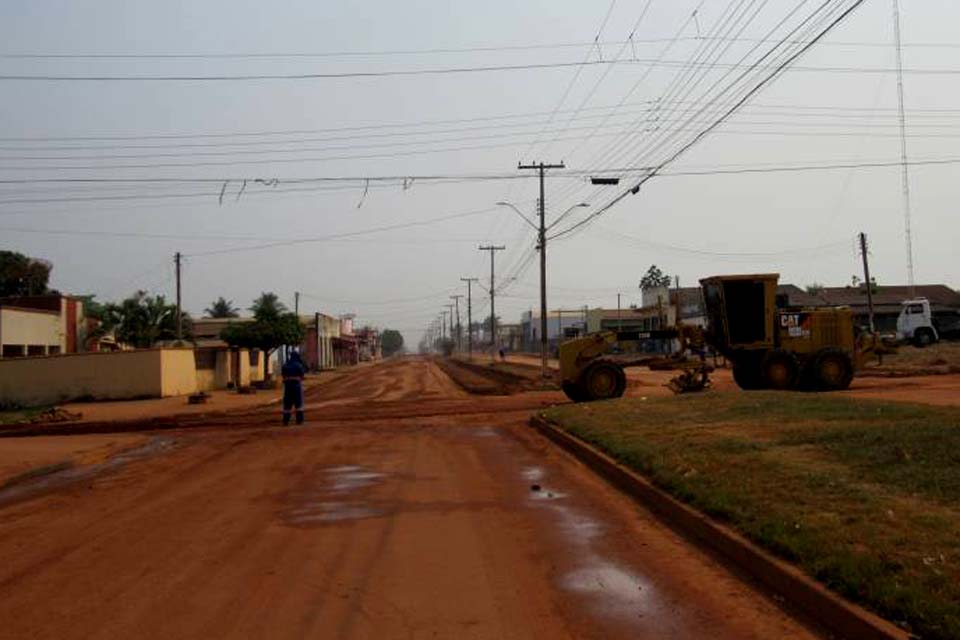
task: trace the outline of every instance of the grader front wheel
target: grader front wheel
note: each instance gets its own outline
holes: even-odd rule
[[[572,398],[576,401],[591,401],[611,399],[622,396],[626,388],[626,378],[623,369],[617,364],[610,362],[596,362],[585,369],[577,384],[577,389],[575,393],[580,399]]]

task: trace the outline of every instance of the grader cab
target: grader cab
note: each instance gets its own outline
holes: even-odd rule
[[[568,397],[577,402],[620,397],[626,388],[625,367],[644,366],[675,369],[681,372],[669,385],[676,392],[700,391],[708,387],[711,368],[706,362],[705,351],[707,347],[724,356],[732,366],[734,380],[742,389],[800,389],[826,391],[846,389],[867,353],[882,349],[878,338],[871,334],[856,335],[851,309],[843,307],[791,307],[777,293],[778,274],[711,276],[700,281],[707,328],[685,325],[649,332],[603,332],[563,343],[560,348],[562,386]],[[625,356],[630,343],[650,339],[674,340],[680,348],[670,357]]]

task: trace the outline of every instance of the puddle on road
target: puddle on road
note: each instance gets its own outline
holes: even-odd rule
[[[598,597],[593,606],[615,613],[627,610],[631,613],[651,613],[655,607],[651,606],[653,591],[651,584],[642,578],[614,565],[599,563],[572,571],[564,576],[561,581],[563,588],[579,593]]]
[[[287,495],[292,503],[282,514],[283,521],[296,526],[319,525],[379,517],[387,512],[383,509],[370,505],[354,496],[352,500],[345,499],[353,494],[377,485],[386,475],[357,465],[341,465],[318,469],[315,488],[301,488]]]
[[[569,493],[550,486],[548,472],[540,466],[528,466],[521,469],[520,476],[528,485],[528,499],[535,508],[547,509],[554,514],[557,524],[555,529],[573,552],[568,555],[572,560],[570,569],[563,574],[558,581],[559,588],[582,597],[587,607],[597,615],[631,621],[663,609],[662,599],[653,583],[646,577],[619,564],[596,549],[597,542],[606,529],[603,523],[567,503]]]
[[[118,469],[130,463],[160,454],[175,447],[175,440],[167,437],[154,437],[141,445],[121,451],[100,463],[81,466],[69,466],[53,473],[24,480],[8,486],[0,490],[0,507],[36,496],[103,473]]]
[[[384,515],[385,511],[361,503],[339,502],[323,502],[310,507],[288,512],[288,521],[295,524],[325,523],[349,520],[357,520],[376,517]]]
[[[335,493],[346,493],[373,485],[377,481],[384,477],[384,474],[365,470],[363,467],[352,465],[346,465],[326,469],[327,473],[332,477],[333,483],[331,490]]]

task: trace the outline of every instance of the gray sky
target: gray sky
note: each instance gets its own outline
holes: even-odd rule
[[[498,301],[498,314],[510,322],[538,303],[536,261],[531,262],[532,230],[514,213],[493,203],[507,199],[531,215],[538,188],[534,179],[452,182],[372,183],[365,196],[365,182],[290,183],[301,177],[515,174],[518,160],[564,161],[572,171],[633,166],[634,150],[670,126],[689,104],[672,111],[656,104],[703,41],[698,41],[735,2],[657,0],[616,3],[596,48],[591,47],[610,2],[451,2],[285,3],[8,0],[0,5],[0,54],[211,54],[388,52],[392,54],[265,58],[0,58],[0,75],[192,76],[309,74],[565,63],[619,59],[619,64],[451,74],[212,82],[84,82],[0,80],[0,178],[209,178],[202,184],[21,184],[0,186],[0,245],[54,262],[53,286],[114,300],[141,288],[173,295],[172,253],[185,253],[185,306],[195,315],[220,294],[244,306],[261,291],[273,290],[292,305],[293,291],[303,291],[302,310],[358,314],[358,322],[400,328],[412,344],[452,293],[464,292],[460,276],[489,277],[489,261],[476,245],[492,241],[509,247],[498,255],[498,273],[517,276]],[[853,238],[862,230],[872,239],[872,268],[881,284],[906,284],[906,262],[899,168],[658,177],[579,232],[549,245],[550,307],[614,306],[618,290],[636,302],[638,277],[654,262],[689,286],[702,276],[720,273],[778,271],[787,283],[843,285],[860,269]],[[894,64],[890,2],[869,0],[851,18],[721,128],[667,169],[676,173],[720,168],[896,162],[899,157],[895,75],[887,72]],[[904,0],[902,10],[910,157],[914,160],[954,159],[960,128],[960,43],[957,39],[960,5],[942,0]],[[916,282],[960,285],[954,247],[959,234],[954,208],[957,164],[912,167]],[[547,183],[548,218],[585,199],[596,208],[618,192],[593,190],[581,176],[557,176]],[[396,226],[474,212],[478,213],[390,231],[251,250],[199,255],[226,249]],[[740,38],[758,38],[799,3],[770,0]],[[739,40],[718,60],[729,65],[755,43]],[[280,180],[274,188],[254,184],[256,178]],[[622,45],[641,16],[632,45]],[[718,67],[702,89],[726,72]]]

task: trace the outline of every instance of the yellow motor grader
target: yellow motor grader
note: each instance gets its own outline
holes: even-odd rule
[[[847,307],[790,307],[777,293],[778,273],[708,277],[700,281],[707,327],[679,324],[673,327],[651,331],[603,331],[561,343],[559,352],[562,387],[567,396],[576,403],[620,397],[626,389],[625,367],[638,366],[681,371],[668,386],[677,393],[700,391],[710,386],[709,374],[713,369],[706,360],[707,346],[722,355],[732,364],[734,381],[743,389],[797,389],[827,391],[847,389],[867,354],[884,351],[877,335],[856,331],[852,311]],[[677,341],[680,349],[672,356],[637,355],[636,346],[647,340]]]

